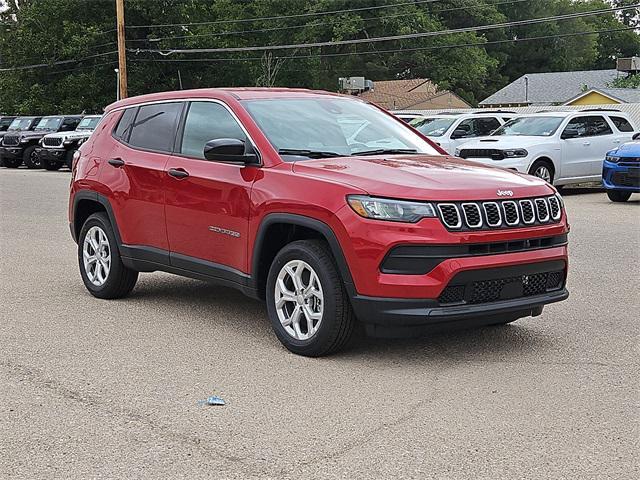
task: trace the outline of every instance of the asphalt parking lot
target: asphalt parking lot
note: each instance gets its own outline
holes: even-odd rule
[[[521,320],[510,326],[443,334],[411,341],[357,340],[349,351],[329,358],[311,359],[288,354],[271,332],[263,305],[234,291],[160,273],[142,275],[130,299],[101,301],[87,294],[78,274],[75,246],[69,235],[66,214],[69,173],[1,169],[0,178],[0,478],[176,478],[490,478],[640,478],[640,424],[639,341],[640,323],[640,195],[625,204],[611,204],[603,192],[573,192],[564,196],[572,225],[568,301],[547,307],[541,317]],[[197,402],[216,393],[228,403],[223,407],[203,407]]]

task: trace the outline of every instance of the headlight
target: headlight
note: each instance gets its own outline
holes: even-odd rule
[[[359,195],[353,195],[347,197],[348,202],[352,209],[359,215],[365,218],[402,222],[415,223],[421,219],[427,217],[435,217],[436,213],[433,205],[429,203],[377,198]]]
[[[528,156],[528,154],[527,150],[523,149],[509,149],[507,150],[503,150],[503,154],[508,158],[513,158],[524,157]]]
[[[460,155],[460,149],[458,148],[456,148],[454,152],[454,156],[459,157]]]
[[[611,155],[607,155],[605,158],[606,161],[613,163],[618,163],[619,161],[619,157]]]

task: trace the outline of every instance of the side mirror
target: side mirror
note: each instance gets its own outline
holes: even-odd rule
[[[640,139],[640,132],[637,132],[639,133],[635,133],[632,137],[632,140],[636,140]]]
[[[255,153],[246,153],[245,143],[243,140],[228,138],[220,138],[208,141],[204,147],[204,156],[206,160],[213,161],[248,164],[257,163],[258,158]]]
[[[462,138],[467,136],[469,132],[467,130],[461,129],[457,129],[452,132],[451,139],[455,139]]]
[[[561,136],[562,139],[567,139],[576,138],[580,135],[579,134],[578,130],[574,129],[568,129],[565,129]]]

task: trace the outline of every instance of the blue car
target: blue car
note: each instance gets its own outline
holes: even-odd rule
[[[602,179],[609,199],[614,202],[626,202],[634,192],[640,192],[640,133],[633,136],[634,141],[626,143],[615,149],[607,152],[603,165]]]

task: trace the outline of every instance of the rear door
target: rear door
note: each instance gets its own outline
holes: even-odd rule
[[[247,236],[250,211],[250,199],[251,189],[255,176],[261,170],[256,167],[208,161],[204,158],[204,146],[210,140],[222,138],[233,138],[242,140],[249,144],[249,139],[239,122],[226,105],[217,101],[193,101],[188,106],[182,122],[176,155],[172,156],[165,169],[164,181],[166,196],[166,219],[172,266],[200,271],[204,273],[225,276],[225,271],[234,275],[239,272],[247,272]],[[176,171],[181,172],[178,177],[174,176]]]
[[[633,126],[628,119],[622,116],[616,115],[612,115],[608,118],[614,126],[614,144],[613,148],[615,148],[626,142],[631,140],[633,135],[634,130]]]
[[[168,245],[164,209],[165,194],[163,190],[166,163],[174,148],[177,127],[183,105],[181,102],[167,102],[134,107],[124,111],[113,133],[112,148],[106,149],[108,157],[101,160],[104,164],[99,182],[111,188],[110,198],[124,244],[139,247],[151,247],[162,251],[155,251],[155,261],[168,262]]]

